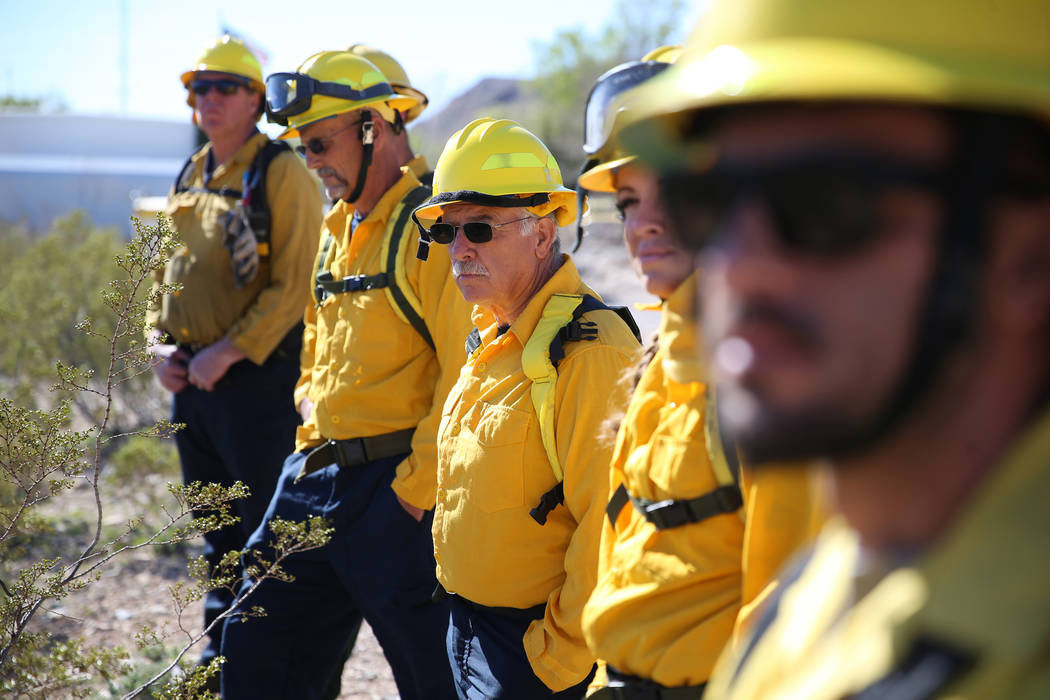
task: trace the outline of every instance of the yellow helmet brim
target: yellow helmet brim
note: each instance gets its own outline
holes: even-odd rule
[[[637,89],[637,110],[627,117],[621,139],[627,150],[640,154],[646,162],[662,167],[691,166],[696,159],[709,160],[709,154],[702,144],[686,144],[685,133],[696,113],[737,105],[797,101],[873,101],[1032,112],[1034,104],[1041,107],[1035,110],[1050,118],[1050,82],[1046,78],[1046,67],[1034,64],[1026,72],[1013,63],[1008,70],[984,58],[924,53],[860,41],[793,37],[746,44],[720,46],[699,57],[686,54],[670,69]],[[970,62],[961,69],[960,62]]]
[[[638,156],[628,155],[603,162],[580,175],[577,180],[578,186],[590,191],[612,193],[616,192],[616,186],[614,180],[614,176],[617,169],[635,160]]]

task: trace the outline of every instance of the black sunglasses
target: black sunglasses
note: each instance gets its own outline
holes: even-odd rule
[[[529,215],[521,218],[496,224],[492,224],[484,222],[469,222],[459,225],[440,222],[432,225],[428,232],[434,242],[445,245],[451,244],[455,238],[457,230],[461,229],[468,240],[474,243],[483,243],[491,241],[493,237],[493,229],[499,228],[531,218]]]
[[[311,138],[295,148],[296,152],[301,156],[305,157],[307,150],[316,155],[321,155],[329,148],[335,135],[360,124],[366,120],[363,118],[335,131],[325,137],[319,137]]]
[[[228,96],[234,94],[240,87],[246,87],[248,83],[229,78],[225,78],[216,80],[198,79],[191,81],[189,88],[196,96],[204,96],[214,87],[221,95]]]
[[[945,192],[947,175],[944,169],[906,161],[857,154],[827,153],[753,167],[741,168],[728,164],[717,164],[708,172],[670,175],[661,179],[661,191],[678,236],[686,246],[697,250],[709,246],[716,240],[727,217],[743,197],[757,197],[767,205],[781,243],[793,252],[829,256],[844,254],[861,249],[885,229],[879,210],[879,196],[893,189],[919,189],[938,194]]]

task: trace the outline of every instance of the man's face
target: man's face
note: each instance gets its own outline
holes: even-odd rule
[[[617,208],[623,219],[625,241],[634,269],[649,293],[664,299],[668,298],[693,271],[693,262],[691,257],[672,234],[669,221],[660,197],[659,183],[654,173],[632,163],[618,169],[615,176]]]
[[[506,320],[507,314],[523,307],[534,290],[533,286],[546,262],[537,255],[537,235],[523,235],[523,227],[531,226],[527,218],[532,216],[523,208],[484,207],[471,204],[452,204],[444,208],[442,222],[458,226],[468,222],[483,222],[495,225],[520,219],[527,219],[494,228],[491,242],[471,243],[460,229],[452,243],[447,246],[456,283],[465,299],[495,313],[502,320]]]
[[[363,150],[358,125],[361,119],[360,109],[333,117],[315,122],[299,129],[300,140],[304,146],[313,141],[323,147],[322,153],[316,153],[307,146],[305,155],[307,167],[316,171],[323,184],[330,199],[336,201],[350,194],[357,181]]]
[[[897,185],[871,191],[875,237],[857,249],[821,255],[786,245],[764,194],[743,191],[720,220],[713,240],[697,257],[705,348],[711,352],[711,373],[719,387],[720,411],[726,426],[754,461],[821,456],[869,431],[885,409],[911,362],[936,256],[936,241],[942,212],[939,197],[916,186]],[[857,105],[772,108],[731,113],[712,131],[720,162],[740,169],[761,168],[843,153],[933,168],[944,165],[949,148],[947,127],[936,115],[913,108]]]
[[[198,125],[208,138],[212,141],[226,137],[240,137],[253,128],[257,120],[259,104],[262,96],[246,87],[240,87],[233,94],[225,95],[214,87],[205,94],[195,96],[195,115]],[[230,76],[222,73],[214,72],[201,72],[196,74],[197,80],[228,80]]]

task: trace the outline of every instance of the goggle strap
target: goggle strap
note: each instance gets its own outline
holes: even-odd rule
[[[574,254],[581,246],[584,233],[582,221],[585,200],[588,190],[578,184],[581,176],[588,171],[600,163],[600,159],[596,158],[590,158],[584,162],[577,176],[577,190],[576,194],[577,202],[577,222],[576,241],[572,251]]]

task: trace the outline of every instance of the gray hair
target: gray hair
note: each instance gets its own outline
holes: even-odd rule
[[[521,230],[523,236],[534,235],[538,233],[539,223],[541,219],[549,219],[553,222],[556,233],[550,249],[552,259],[556,261],[560,266],[561,256],[561,249],[560,238],[557,234],[558,226],[556,212],[552,212],[542,217],[530,213],[526,211],[527,214],[531,214],[529,219],[523,222]]]

